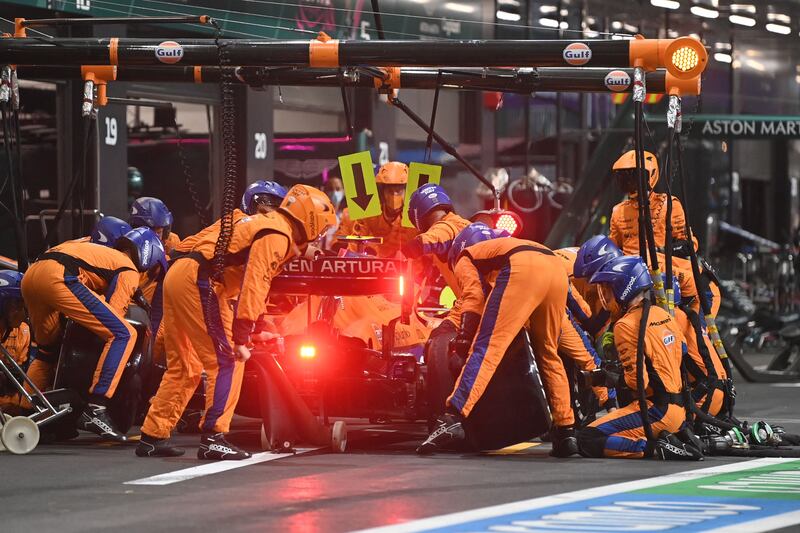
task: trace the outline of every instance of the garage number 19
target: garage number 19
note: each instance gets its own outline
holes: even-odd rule
[[[106,145],[113,146],[117,145],[118,135],[118,126],[117,119],[113,117],[105,117],[106,134],[104,140]]]

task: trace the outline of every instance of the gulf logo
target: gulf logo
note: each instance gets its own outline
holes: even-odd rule
[[[562,56],[566,63],[575,66],[580,66],[589,62],[592,57],[592,52],[588,45],[581,43],[570,43],[563,51]]]
[[[631,80],[630,76],[625,71],[619,70],[613,70],[608,73],[605,78],[604,81],[605,86],[610,90],[616,92],[621,92],[625,90],[630,86]]]
[[[182,46],[178,43],[174,41],[163,41],[156,47],[155,54],[156,58],[161,62],[167,64],[173,64],[177,63],[182,59],[184,52]]]

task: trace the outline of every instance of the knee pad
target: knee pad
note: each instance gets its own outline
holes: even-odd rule
[[[586,427],[579,430],[577,434],[578,445],[581,455],[588,457],[594,457],[599,458],[604,457],[605,444],[607,437],[602,431],[594,427]]]

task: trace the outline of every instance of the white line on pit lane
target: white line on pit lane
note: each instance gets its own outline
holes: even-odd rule
[[[278,453],[266,452],[255,454],[249,459],[238,461],[221,461],[210,463],[149,477],[126,482],[122,483],[128,485],[168,485],[196,478],[219,473],[252,465],[275,460],[291,457],[321,449],[322,448],[298,448],[295,453]]]
[[[742,522],[730,526],[708,530],[704,533],[740,533],[744,531],[751,533],[757,533],[771,531],[795,525],[800,523],[800,511],[795,511],[778,515],[768,517],[748,522]]]
[[[722,474],[754,469],[765,466],[796,461],[791,458],[763,458],[753,460],[682,472],[581,490],[471,510],[416,520],[409,522],[360,530],[354,533],[411,533],[452,526],[485,519],[500,517],[532,510],[582,501],[604,496],[624,493]],[[750,531],[742,529],[738,531]]]

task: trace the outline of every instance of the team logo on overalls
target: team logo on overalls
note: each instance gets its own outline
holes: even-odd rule
[[[663,343],[665,346],[669,346],[675,343],[675,336],[672,334],[665,334],[663,338]]]

